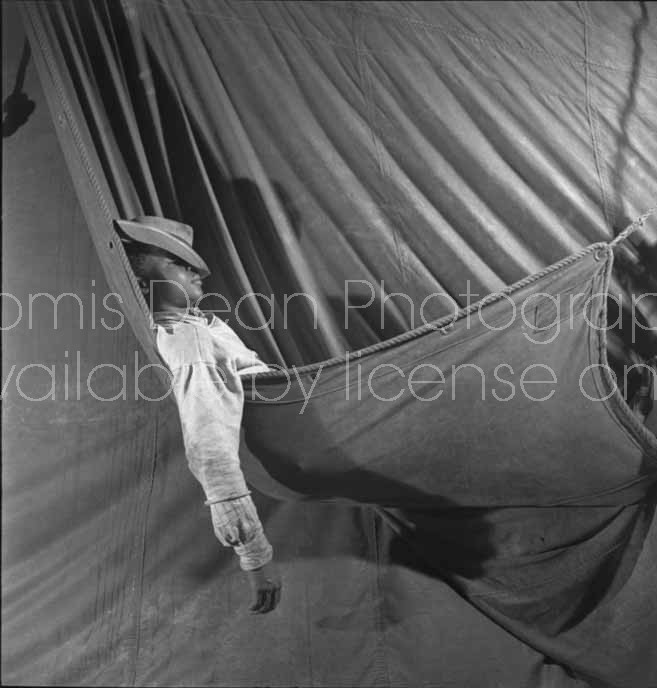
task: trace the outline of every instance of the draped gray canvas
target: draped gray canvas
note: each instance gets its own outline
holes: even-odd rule
[[[650,3],[347,3],[193,2],[23,3],[21,8],[51,115],[109,289],[122,294],[124,312],[149,360],[156,362],[148,315],[111,224],[118,217],[160,213],[194,225],[197,248],[214,273],[206,287],[226,299],[207,300],[265,360],[287,366],[315,364],[403,334],[417,328],[420,306],[431,293],[423,312],[427,322],[447,315],[471,292],[482,298],[596,242],[609,240],[657,198],[657,141],[652,123],[657,106],[657,24]],[[504,685],[649,685],[656,682],[654,656],[653,436],[620,429],[618,404],[598,437],[592,428],[609,404],[596,406],[586,434],[594,443],[585,471],[551,475],[534,451],[512,497],[472,478],[463,464],[461,491],[441,494],[439,476],[431,472],[430,500],[419,508],[388,500],[398,487],[380,480],[370,500],[352,489],[360,484],[322,472],[318,454],[293,465],[294,447],[332,449],[320,423],[249,405],[245,440],[262,464],[244,454],[253,483],[285,502],[259,497],[264,520],[288,574],[281,613],[258,626],[239,616],[240,579],[210,534],[195,486],[186,474],[175,409],[167,401],[116,407],[106,445],[89,465],[68,434],[66,472],[47,471],[47,458],[33,451],[13,466],[27,485],[46,475],[38,513],[60,513],[51,557],[37,531],[11,552],[12,633],[3,678],[18,682],[87,683],[241,685],[482,685],[493,675]],[[621,271],[609,288],[624,295],[656,292],[650,267],[657,243],[655,225],[649,223],[615,251]],[[321,415],[337,428],[370,417],[353,429],[357,458],[376,448],[366,431],[412,428],[415,439],[425,432],[412,424],[416,412],[344,415],[332,404]],[[62,595],[34,565],[68,556],[70,569],[89,567],[95,578]],[[87,478],[107,476],[105,497],[82,532],[76,520]],[[466,422],[452,423],[446,444],[454,467],[475,438]],[[578,449],[558,427],[565,408],[553,406],[543,442],[552,451]],[[576,364],[595,335],[589,327],[585,338],[564,331],[560,364]],[[402,344],[457,341],[458,328]],[[647,296],[638,309],[654,325],[657,298]],[[504,461],[492,438],[482,444],[490,460]],[[285,296],[301,291],[314,300],[295,299],[285,322]],[[579,261],[594,281],[606,263]],[[48,632],[27,631],[49,609]],[[350,505],[305,501],[337,496],[350,498]],[[557,506],[563,487],[573,488],[566,498],[591,498]],[[533,592],[515,598],[500,582]],[[506,580],[510,556],[525,558]],[[512,429],[497,421],[498,434],[510,442]],[[406,457],[399,455],[392,480],[397,483]],[[296,430],[275,434],[281,417]],[[377,353],[394,363],[400,348]],[[486,409],[471,403],[473,417],[487,417]],[[451,501],[432,514],[435,496]],[[354,499],[389,508],[353,507]],[[553,582],[540,577],[553,566],[558,572]],[[315,488],[326,476],[332,494]],[[422,459],[428,468],[437,455],[426,451]],[[275,383],[257,381],[264,395]],[[462,386],[473,394],[477,379]],[[591,469],[598,457],[606,470]]]

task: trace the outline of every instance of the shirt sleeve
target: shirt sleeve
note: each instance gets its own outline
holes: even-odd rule
[[[244,400],[241,382],[237,374],[226,367],[201,361],[172,369],[172,388],[178,407],[187,459],[191,470],[203,488],[208,501],[213,502],[240,497],[250,494],[241,470],[239,459],[240,431]]]
[[[212,352],[204,352],[202,345],[194,345],[194,331],[191,337],[177,337],[169,341],[169,348],[163,349],[169,355],[164,359],[171,372],[171,389],[177,402],[187,460],[191,471],[202,486],[211,509],[212,521],[215,533],[222,544],[233,547],[240,559],[240,565],[245,570],[257,569],[271,559],[272,549],[265,535],[241,469],[239,455],[240,435],[244,398],[241,379],[229,362],[213,360]]]
[[[265,535],[254,504],[250,496],[210,504],[213,525],[216,536],[222,544],[233,547],[239,558],[241,568],[247,571],[259,568],[272,559],[272,548]]]

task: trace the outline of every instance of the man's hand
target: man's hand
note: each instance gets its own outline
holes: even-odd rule
[[[277,606],[281,596],[281,580],[275,565],[271,562],[255,570],[246,571],[251,586],[253,603],[249,610],[253,614],[262,614],[270,612]]]

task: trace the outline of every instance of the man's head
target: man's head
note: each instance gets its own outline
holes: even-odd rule
[[[196,304],[203,295],[200,275],[196,267],[191,265],[177,256],[158,247],[136,242],[125,243],[126,252],[141,289],[153,312],[186,310]]]
[[[178,310],[186,310],[195,304],[202,296],[201,279],[210,273],[203,259],[192,249],[193,231],[191,227],[177,221],[153,216],[141,216],[128,220],[117,220],[118,227],[121,232],[126,251],[141,288],[153,311]]]

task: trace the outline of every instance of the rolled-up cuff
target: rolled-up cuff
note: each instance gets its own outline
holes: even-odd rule
[[[258,569],[270,561],[273,556],[273,549],[262,529],[260,529],[258,533],[247,543],[243,545],[235,546],[234,549],[239,558],[240,566],[242,570],[247,571]]]
[[[228,497],[217,498],[207,499],[203,502],[207,506],[211,506],[214,504],[225,502],[229,502],[244,498],[245,497],[250,496],[251,492],[247,490],[247,491],[241,494],[236,495]]]
[[[239,468],[234,471],[225,471],[219,474],[211,481],[208,479],[201,481],[206,497],[205,504],[208,505],[214,503],[236,499],[245,495],[249,495],[250,491]]]

